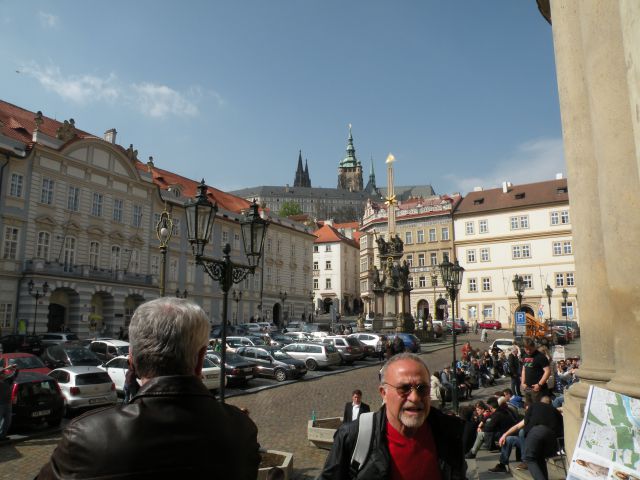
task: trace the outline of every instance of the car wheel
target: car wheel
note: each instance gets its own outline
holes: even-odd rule
[[[494,330],[497,330],[498,327],[496,326],[494,326]]]
[[[305,363],[308,370],[314,371],[315,370],[318,368],[318,365],[316,361],[312,359],[307,359]]]
[[[274,373],[275,375],[275,379],[280,382],[282,382],[286,380],[287,379],[286,372],[282,369],[276,369]]]

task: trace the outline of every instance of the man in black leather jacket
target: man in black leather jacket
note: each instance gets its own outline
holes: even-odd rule
[[[466,464],[462,447],[463,422],[459,418],[447,415],[430,406],[429,380],[430,374],[422,359],[415,354],[405,353],[392,357],[382,369],[380,392],[386,404],[373,416],[373,431],[368,455],[360,468],[350,464],[358,436],[359,422],[344,423],[335,434],[333,446],[318,480],[371,480],[388,479],[393,475],[414,480],[433,478],[431,471],[438,470],[441,480],[461,480],[466,478]],[[407,451],[403,440],[413,441],[410,455],[406,456]],[[428,440],[419,439],[426,429]]]
[[[143,386],[128,405],[91,411],[73,420],[66,429],[50,460],[41,470],[38,479],[89,478],[109,479],[212,478],[256,479],[260,458],[256,427],[249,417],[234,406],[220,404],[204,386],[200,378],[210,327],[204,311],[198,306],[183,299],[165,297],[140,305],[129,325],[131,358]]]

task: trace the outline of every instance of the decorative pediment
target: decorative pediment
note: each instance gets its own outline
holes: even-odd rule
[[[121,241],[125,240],[125,237],[124,236],[120,231],[110,232],[109,237],[110,239],[116,241]]]
[[[89,235],[100,236],[104,236],[105,234],[104,230],[103,229],[96,225],[91,225],[87,228],[87,232]]]
[[[129,240],[129,241],[132,245],[136,245],[140,246],[144,245],[145,242],[144,242],[143,238],[136,234],[137,235],[132,235]]]
[[[42,215],[35,218],[35,222],[40,225],[46,225],[52,227],[56,226],[57,225],[55,221],[49,216],[45,215]]]
[[[73,221],[69,221],[64,224],[64,229],[67,231],[78,231],[82,230],[80,226],[74,222]]]

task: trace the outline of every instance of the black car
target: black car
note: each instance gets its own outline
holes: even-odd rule
[[[25,335],[12,334],[0,337],[0,343],[2,346],[2,353],[12,353],[17,352],[30,353],[38,356],[42,351],[42,345],[39,337],[35,335]]]
[[[226,332],[227,336],[246,336],[249,332],[245,327],[233,325],[227,325],[227,330]],[[210,334],[210,338],[221,338],[222,326],[220,325],[216,325],[211,328]]]
[[[271,335],[270,335],[272,340],[277,342],[281,345],[287,345],[291,343],[295,343],[297,341],[295,340],[289,336],[285,336],[284,334],[273,334]]]
[[[288,354],[273,347],[247,347],[239,347],[236,354],[240,355],[257,364],[256,370],[256,375],[274,378],[279,381],[283,381],[293,378],[299,378],[307,374],[307,369],[304,361],[295,359]]]
[[[45,423],[51,426],[59,426],[64,412],[64,398],[55,380],[48,376],[37,372],[24,372],[20,371],[14,380],[12,391],[12,421],[11,428],[19,426]]]
[[[51,346],[46,349],[41,357],[43,361],[49,368],[54,369],[69,366],[97,366],[103,363],[95,354],[81,345],[72,343],[57,345]]]
[[[233,352],[226,351],[225,374],[229,383],[245,383],[250,379],[254,377],[254,372],[256,364]],[[217,367],[221,367],[221,353],[214,351],[207,351],[207,356]]]

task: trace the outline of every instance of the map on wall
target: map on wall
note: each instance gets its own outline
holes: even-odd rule
[[[592,386],[588,395],[583,422],[567,478],[571,480],[596,479],[631,480],[640,480],[640,400],[601,388]]]

